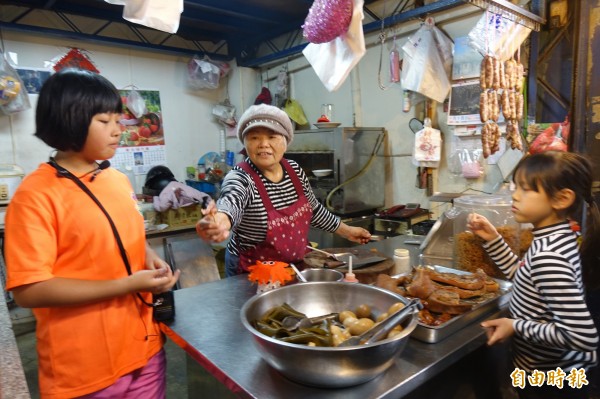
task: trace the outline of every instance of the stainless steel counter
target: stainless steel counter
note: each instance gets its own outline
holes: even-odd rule
[[[176,291],[176,320],[164,327],[165,333],[230,390],[241,397],[266,399],[271,398],[320,398],[335,399],[398,398],[407,394],[441,372],[460,359],[485,344],[485,335],[477,320],[462,330],[435,344],[428,344],[412,339],[393,365],[385,372],[373,380],[361,385],[340,389],[321,389],[301,385],[288,380],[263,361],[253,343],[251,335],[244,329],[240,319],[240,309],[246,301],[256,293],[256,287],[250,284],[245,274]],[[400,236],[367,245],[389,255],[396,248],[401,247],[407,236]],[[419,247],[407,245],[414,257]]]

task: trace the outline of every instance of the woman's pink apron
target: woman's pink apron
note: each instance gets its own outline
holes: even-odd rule
[[[295,187],[298,199],[294,204],[282,209],[275,209],[263,183],[259,176],[246,161],[242,162],[238,165],[251,176],[255,183],[267,212],[267,231],[265,240],[253,248],[245,251],[240,251],[240,267],[242,271],[248,272],[248,267],[259,261],[271,260],[292,263],[302,261],[306,252],[307,238],[312,216],[312,208],[304,193],[301,181],[286,159],[281,159],[281,165],[287,172]]]

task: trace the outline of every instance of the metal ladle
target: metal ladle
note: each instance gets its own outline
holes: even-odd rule
[[[294,271],[295,272],[298,279],[303,282],[307,282],[306,278],[305,278],[293,263],[290,263],[290,266]]]

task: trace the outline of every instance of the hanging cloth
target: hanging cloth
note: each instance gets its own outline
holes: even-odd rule
[[[181,14],[184,9],[184,0],[105,0],[105,2],[124,6],[123,13],[123,18],[128,21],[169,33],[176,33],[179,27]]]
[[[353,13],[351,22],[347,32],[329,42],[320,44],[310,43],[304,48],[303,53],[326,88],[331,92],[337,90],[344,82],[350,72],[354,67],[366,53],[366,49],[362,23],[364,17],[363,10],[363,0],[353,0]]]

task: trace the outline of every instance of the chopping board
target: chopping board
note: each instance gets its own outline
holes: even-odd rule
[[[394,266],[394,261],[375,249],[340,248],[324,248],[323,250],[330,253],[350,253],[360,258],[366,258],[376,256],[380,256],[386,258],[385,260],[358,268],[353,270],[353,272],[360,283],[370,284],[375,282],[378,274],[390,274]],[[310,251],[304,255],[304,263],[305,267],[311,267],[315,268],[324,267],[326,261],[332,261],[327,255],[314,251]],[[348,271],[347,265],[345,265],[334,269],[344,273]]]

